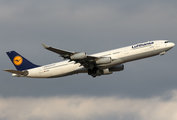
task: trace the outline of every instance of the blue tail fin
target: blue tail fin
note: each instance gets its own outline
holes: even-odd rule
[[[39,67],[39,66],[32,63],[19,54],[14,51],[9,51],[11,52],[7,52],[7,54],[16,68],[16,69],[20,71],[29,69],[37,67]]]

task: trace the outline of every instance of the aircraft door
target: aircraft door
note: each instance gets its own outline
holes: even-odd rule
[[[128,54],[129,52],[127,48],[124,49],[124,54]]]
[[[39,70],[39,74],[42,74],[43,73],[43,69],[41,67]]]
[[[160,43],[159,42],[155,42],[155,47],[157,50],[160,46]]]

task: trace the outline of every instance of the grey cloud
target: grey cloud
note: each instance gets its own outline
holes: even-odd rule
[[[71,119],[76,120],[80,119],[85,120],[93,119],[102,120],[110,119],[115,120],[150,120],[148,119],[155,120],[176,120],[177,118],[176,114],[177,110],[176,111],[177,99],[177,91],[170,91],[171,97],[170,99],[164,101],[162,97],[158,96],[146,99],[128,98],[117,97],[113,96],[107,97],[92,97],[94,96],[88,97],[74,96],[66,97],[68,96],[63,97],[59,96],[53,97],[36,97],[38,98],[30,97],[14,97],[6,98],[0,97],[0,119],[9,120],[15,119],[22,120],[30,120],[34,119],[41,120],[50,120],[48,119],[56,120],[60,120],[64,119],[66,120]]]

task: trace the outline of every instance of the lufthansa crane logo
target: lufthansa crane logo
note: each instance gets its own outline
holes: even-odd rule
[[[13,60],[13,63],[17,66],[21,65],[23,61],[23,58],[20,56],[15,56]]]

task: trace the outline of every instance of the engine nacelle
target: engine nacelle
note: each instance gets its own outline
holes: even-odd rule
[[[71,60],[77,60],[86,58],[87,56],[85,52],[80,52],[82,53],[76,53],[71,56],[70,57]]]
[[[109,71],[108,67],[107,69],[99,70],[99,69],[95,71],[95,74],[94,72],[89,74],[90,75],[95,76],[93,77],[104,75],[108,75],[114,73],[111,71]]]
[[[94,71],[90,70],[92,71],[88,71],[88,74],[93,76],[94,77],[104,75],[108,75],[114,73],[112,72],[120,71],[124,70],[124,65],[122,64],[120,65],[118,65],[114,67],[101,70],[97,69]]]
[[[114,72],[110,71],[107,67],[107,69],[103,69],[103,75],[113,74],[112,73]]]
[[[104,57],[106,58],[101,58],[96,61],[96,64],[106,64],[111,63],[112,60],[111,57]]]
[[[120,71],[124,70],[124,65],[123,64],[119,65],[108,69],[112,72],[116,71]]]

